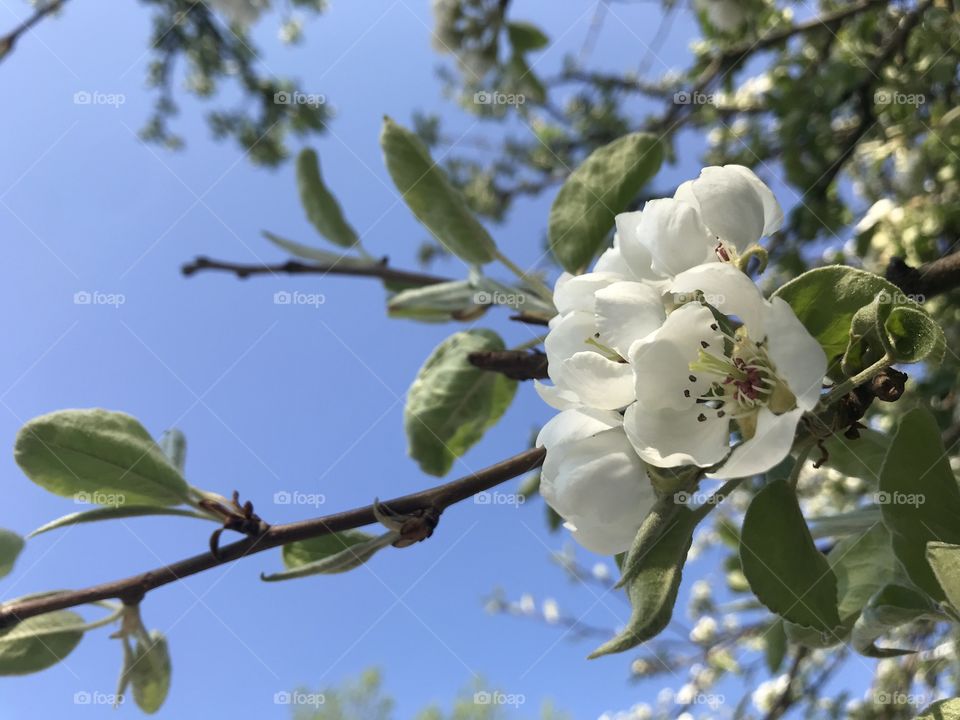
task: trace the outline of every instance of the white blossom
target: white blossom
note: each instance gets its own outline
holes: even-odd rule
[[[550,598],[543,601],[543,608],[542,608],[544,620],[548,623],[552,624],[558,622],[560,615],[558,604],[554,599]]]
[[[699,644],[705,644],[710,642],[716,637],[717,631],[717,622],[712,616],[702,616],[689,634],[690,641]]]
[[[209,0],[209,4],[226,18],[231,23],[244,27],[254,24],[262,12],[269,8],[269,0]]]
[[[545,447],[548,452],[542,468],[540,491],[543,498],[565,521],[565,525],[585,548],[601,554],[612,555],[625,550],[630,546],[642,521],[657,499],[642,462],[633,450],[623,430],[620,415],[614,412],[591,409],[570,409],[562,412],[548,422],[538,436],[537,445]]]
[[[752,694],[751,699],[754,706],[761,712],[769,712],[772,708],[774,704],[783,694],[789,686],[789,675],[783,674],[774,679],[768,680],[760,684]]]
[[[677,276],[670,289],[683,295],[699,291],[718,312],[738,318],[743,324],[732,334],[722,328],[709,307],[692,301],[672,312],[661,328],[633,345],[628,356],[635,373],[637,401],[625,410],[624,430],[639,455],[648,463],[665,468],[689,464],[705,467],[723,463],[708,475],[723,479],[747,476],[763,472],[780,462],[790,451],[800,416],[818,403],[827,364],[824,352],[783,299],[765,300],[754,283],[735,267],[725,264],[701,265]],[[731,422],[736,419],[743,441],[730,452]]]
[[[694,0],[694,4],[697,11],[705,14],[711,25],[723,32],[731,32],[739,28],[745,20],[745,11],[736,0]]]

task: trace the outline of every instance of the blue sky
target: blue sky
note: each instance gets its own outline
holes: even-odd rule
[[[434,483],[406,456],[401,414],[406,389],[431,348],[460,327],[387,320],[382,287],[368,280],[286,277],[240,281],[222,274],[183,279],[178,266],[198,254],[246,262],[282,260],[282,254],[258,237],[263,228],[303,242],[318,242],[299,207],[291,165],[273,171],[251,166],[234,145],[212,142],[202,117],[207,107],[183,95],[176,128],[189,143],[179,154],[144,145],[135,137],[153,102],[143,85],[149,24],[145,5],[76,2],[21,43],[0,69],[5,144],[0,173],[0,231],[10,254],[0,284],[9,340],[0,358],[0,436],[9,448],[24,420],[59,408],[99,406],[135,414],[155,436],[174,424],[188,436],[187,478],[195,485],[225,493],[238,489],[270,523],[288,521],[422,489]],[[507,692],[524,694],[530,717],[543,697],[585,719],[652,697],[657,686],[626,684],[629,656],[585,662],[592,641],[572,642],[555,629],[520,619],[484,615],[481,598],[498,585],[512,598],[525,592],[558,598],[562,611],[611,628],[627,620],[627,606],[618,598],[569,584],[547,557],[565,538],[547,533],[540,508],[464,504],[447,511],[434,538],[409,550],[389,550],[350,575],[267,585],[257,575],[281,566],[278,553],[267,553],[152,592],[143,606],[145,621],[168,635],[173,657],[173,687],[160,717],[290,716],[272,700],[277,691],[339,683],[372,665],[381,666],[402,718],[430,702],[446,700],[477,673]],[[382,165],[377,139],[383,113],[408,124],[415,109],[440,111],[452,136],[481,137],[487,130],[443,99],[434,71],[444,59],[430,49],[431,15],[427,1],[339,3],[307,27],[305,45],[289,49],[276,41],[277,17],[270,14],[256,30],[265,68],[300,77],[304,91],[324,94],[338,111],[330,133],[315,141],[327,179],[370,251],[408,268],[425,233],[399,200]],[[139,519],[53,532],[29,543],[13,574],[0,583],[2,599],[62,587],[78,587],[147,569],[203,550],[211,527],[182,519]],[[0,704],[6,716],[105,715],[110,708],[75,705],[75,692],[113,693],[120,657],[119,643],[95,631],[61,664],[39,675],[0,679]],[[593,54],[594,65],[613,70],[636,65],[655,26],[657,5],[614,3]],[[502,422],[455,466],[460,476],[524,449],[531,430],[552,414],[526,385]],[[540,23],[556,43],[538,60],[537,71],[556,71],[564,53],[579,48],[588,31],[594,3],[512,2],[511,16]],[[68,500],[49,495],[25,479],[8,452],[0,460],[6,499],[0,525],[22,533],[78,508]],[[524,264],[537,262],[550,196],[520,203],[494,235],[507,254]],[[679,68],[695,31],[688,17],[679,19],[659,57]],[[665,169],[656,184],[666,187],[696,173],[697,141],[688,142],[681,165]],[[317,308],[273,305],[274,291],[322,292],[327,301]],[[499,328],[510,345],[530,340],[532,331],[491,312],[481,323]],[[325,495],[322,508],[274,504],[272,495],[282,490]],[[78,91],[124,94],[121,107],[73,104]],[[79,291],[123,294],[120,307],[73,304]],[[27,3],[7,0],[0,7],[1,28],[27,13]],[[435,270],[452,276],[465,270],[453,259]],[[654,59],[652,73],[667,69]]]

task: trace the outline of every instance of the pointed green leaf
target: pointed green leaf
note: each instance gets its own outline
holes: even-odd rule
[[[549,38],[537,27],[529,22],[519,21],[507,22],[508,37],[513,48],[516,52],[521,53],[539,49],[549,44]]]
[[[9,574],[12,570],[16,560],[24,546],[24,539],[14,532],[0,528],[0,579]]]
[[[352,530],[323,536],[305,541],[299,541],[283,547],[283,558],[288,570],[268,575],[262,574],[261,579],[268,582],[292,579],[319,574],[333,574],[346,572],[362,565],[380,550],[393,544],[399,537],[399,533],[391,531],[375,536],[360,531]]]
[[[914,589],[899,585],[892,584],[884,587],[871,597],[854,625],[851,641],[855,649],[865,656],[878,658],[898,656],[915,652],[908,649],[880,648],[875,645],[875,641],[885,633],[899,626],[923,618],[942,619],[936,606],[929,597]]]
[[[38,417],[26,423],[18,434],[15,449],[15,459],[27,476],[34,482],[55,494],[74,498],[81,502],[116,505],[126,504],[173,505],[186,501],[189,496],[187,483],[140,423],[130,415],[98,409],[63,410]]]
[[[785,658],[788,646],[788,640],[784,625],[784,621],[778,617],[763,634],[763,638],[765,646],[765,662],[768,669],[772,675],[777,674]]]
[[[175,428],[165,432],[161,438],[159,445],[164,454],[170,463],[175,468],[183,475],[185,470],[186,454],[186,438],[183,432]]]
[[[625,211],[641,190],[658,171],[663,159],[663,147],[654,135],[646,133],[634,133],[622,137],[592,152],[580,166],[572,172],[560,190],[552,206],[549,219],[549,239],[551,251],[565,270],[575,273],[583,270],[600,250],[606,238],[614,226],[614,216]]]
[[[297,159],[297,181],[301,201],[309,220],[321,235],[331,242],[342,247],[352,247],[359,241],[355,231],[347,222],[337,201],[324,184],[321,174],[318,154],[312,149],[308,148],[301,151]]]
[[[268,231],[262,231],[263,237],[287,252],[297,257],[324,265],[329,265],[344,268],[369,268],[375,265],[375,261],[360,258],[329,251],[302,244],[282,237]]]
[[[470,281],[452,281],[399,291],[388,300],[388,312],[391,317],[432,321],[471,320],[486,311],[486,304],[477,304],[478,291]]]
[[[468,263],[482,264],[494,260],[496,248],[492,238],[470,210],[463,196],[450,182],[445,173],[431,158],[428,150],[416,135],[386,117],[383,124],[380,140],[388,171],[406,203],[420,222],[428,228],[437,240],[448,250]]]
[[[27,537],[31,538],[50,531],[67,526],[91,522],[142,516],[175,516],[188,517],[206,520],[212,520],[209,516],[193,510],[182,508],[170,508],[154,506],[130,505],[120,505],[122,506],[97,508],[66,515],[47,523],[31,532]]]
[[[29,618],[8,629],[0,630],[0,676],[9,675],[22,675],[41,671],[59,662],[72,652],[83,637],[84,619],[73,611],[61,610]]]
[[[452,335],[438,346],[423,365],[409,391],[404,414],[404,421],[408,442],[408,452],[418,463],[423,471],[439,477],[449,472],[455,460],[480,439],[488,428],[496,423],[512,401],[517,383],[500,374],[476,368],[467,361],[470,352],[504,350],[503,341],[490,330],[471,330]]]
[[[896,579],[899,573],[893,553],[889,531],[878,521],[872,528],[862,534],[845,537],[837,543],[828,555],[827,559],[836,575],[840,617],[845,626],[851,624],[872,596],[882,588]]]
[[[753,499],[744,517],[741,539],[740,554],[743,571],[755,595],[767,608],[789,621],[817,631],[832,634],[838,631],[841,623],[837,607],[837,580],[826,559],[817,549],[805,522],[793,489],[784,481],[776,481],[767,484]]]
[[[947,600],[955,610],[960,610],[960,546],[941,542],[928,542],[926,555],[929,563],[944,592]]]
[[[138,638],[133,654],[128,676],[136,704],[145,713],[152,714],[158,711],[163,704],[168,694],[171,680],[171,660],[167,641],[161,631],[150,631],[149,638]]]
[[[685,507],[679,507],[657,541],[647,547],[638,571],[634,575],[628,586],[628,594],[632,607],[631,616],[625,629],[617,636],[592,652],[589,657],[594,658],[631,649],[660,633],[669,623],[676,600],[688,551],[692,543],[693,532],[701,516]]]
[[[894,552],[912,582],[936,600],[945,600],[945,595],[926,558],[927,544],[932,541],[960,544],[960,491],[941,440],[939,428],[933,415],[924,408],[917,408],[904,415],[892,442],[881,471],[878,498],[884,523],[891,532]]]

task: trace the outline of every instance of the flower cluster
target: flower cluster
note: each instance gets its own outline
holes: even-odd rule
[[[782,224],[784,214],[770,189],[748,168],[730,165],[705,168],[698,179],[681,184],[673,198],[648,201],[642,211],[617,215],[614,245],[599,258],[592,272],[576,276],[565,273],[557,281],[553,298],[558,311],[545,342],[551,384],[536,384],[541,398],[561,412],[542,428],[537,442],[548,450],[541,478],[541,493],[585,547],[608,555],[627,549],[656,498],[646,467],[699,466],[712,478],[736,478],[762,473],[782,461],[791,450],[800,417],[818,403],[827,363],[823,350],[781,298],[765,299],[754,282],[740,269],[744,255]]]

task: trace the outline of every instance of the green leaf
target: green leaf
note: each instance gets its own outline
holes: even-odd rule
[[[945,600],[945,594],[926,559],[927,545],[931,540],[960,545],[960,492],[942,443],[939,428],[933,415],[925,408],[917,408],[904,415],[892,442],[881,471],[878,497],[884,523],[891,532],[894,552],[912,582],[936,600]]]
[[[869,529],[881,521],[881,512],[878,505],[870,505],[843,513],[812,518],[809,519],[811,533],[814,538],[835,537],[861,533]]]
[[[685,507],[678,507],[676,514],[656,542],[649,546],[643,556],[641,566],[629,583],[628,592],[632,607],[631,616],[625,629],[614,638],[592,652],[589,657],[594,658],[631,649],[660,633],[669,623],[676,600],[686,558],[692,542],[693,533],[701,516]]]
[[[262,231],[263,237],[287,252],[297,257],[321,264],[345,268],[370,268],[375,266],[377,262],[369,260],[320,249],[293,241],[282,237],[268,231]]]
[[[935,702],[923,710],[914,720],[960,720],[960,698],[952,698]]]
[[[945,594],[947,600],[955,610],[960,610],[960,546],[941,542],[928,542],[926,557],[937,579]]]
[[[499,336],[488,330],[471,330],[451,335],[435,349],[420,370],[409,391],[404,416],[409,455],[416,460],[423,471],[439,477],[449,472],[455,460],[475,444],[506,410],[515,395],[517,383],[500,374],[478,369],[468,362],[467,357],[471,352],[504,350],[504,345]]]
[[[12,570],[15,562],[24,546],[24,539],[16,533],[5,529],[0,529],[0,578],[6,577]]]
[[[521,53],[542,48],[549,44],[549,38],[536,26],[528,22],[518,21],[520,22],[508,22],[506,25],[510,42],[515,52]]]
[[[892,584],[884,587],[872,596],[854,625],[851,640],[854,647],[859,653],[869,657],[883,658],[907,654],[915,652],[907,649],[880,648],[875,645],[875,641],[882,635],[894,628],[921,618],[942,619],[938,610],[929,597],[914,589],[899,585]]]
[[[674,501],[673,494],[659,499],[647,514],[640,526],[634,540],[625,557],[621,569],[621,579],[616,583],[617,588],[626,586],[636,578],[645,566],[648,553],[655,547],[664,533],[681,518],[680,511],[683,505]]]
[[[83,637],[84,619],[73,611],[61,610],[29,618],[8,629],[0,630],[0,676],[11,675],[20,675],[38,672],[54,665],[70,654]]]
[[[137,420],[126,414],[98,409],[60,411],[41,416],[26,423],[18,434],[15,446],[15,460],[31,480],[52,493],[98,504],[174,505],[186,501],[189,497],[187,484],[178,471],[169,463],[161,449]]]
[[[854,352],[848,353],[851,337],[851,327],[858,311],[873,304],[882,293],[891,301],[887,310],[896,309],[896,319],[890,324],[885,324],[886,336],[904,357],[921,357],[934,352],[942,332],[917,303],[908,298],[894,285],[873,273],[845,266],[827,266],[806,272],[779,288],[773,295],[788,302],[809,332],[821,343],[832,365],[840,356],[849,355],[846,371],[853,371],[852,354],[859,353],[862,357],[868,348],[860,347]],[[861,330],[870,324],[862,313],[860,317]],[[919,328],[923,328],[921,335],[911,336]]]
[[[466,262],[476,264],[488,263],[495,258],[496,247],[492,238],[470,210],[463,196],[450,182],[445,173],[431,158],[428,150],[416,135],[385,116],[380,140],[388,171],[406,203],[420,222],[428,228],[440,244]]]
[[[349,571],[365,563],[378,551],[393,544],[400,536],[395,532],[386,532],[379,536],[374,536],[361,531],[349,530],[289,544],[283,547],[283,558],[288,570],[268,575],[262,574],[261,579],[268,582],[292,579],[319,574],[334,574]]]
[[[317,154],[313,149],[308,148],[301,151],[297,159],[297,181],[301,201],[309,220],[320,234],[331,242],[342,247],[353,247],[358,241],[358,235],[345,219],[337,201],[327,188],[321,176],[319,160]]]
[[[30,538],[63,527],[91,522],[142,516],[175,516],[188,517],[206,520],[212,519],[208,516],[194,510],[183,508],[170,508],[154,506],[132,505],[123,505],[114,507],[104,507],[68,514],[45,524],[31,532],[27,537]]]
[[[472,320],[487,310],[486,304],[478,304],[477,300],[479,293],[471,281],[452,281],[399,291],[388,302],[389,317],[413,319],[424,321]]]
[[[161,438],[159,445],[170,464],[175,468],[183,475],[185,471],[186,453],[187,448],[186,438],[183,432],[175,428],[165,432]]]
[[[851,624],[872,596],[883,587],[895,580],[898,574],[898,569],[892,549],[889,531],[879,522],[866,532],[859,535],[845,537],[837,543],[828,555],[827,559],[836,575],[840,617],[845,626]]]
[[[856,439],[847,438],[841,434],[834,434],[823,443],[829,455],[825,465],[847,476],[862,479],[872,483],[878,480],[881,467],[889,447],[890,439],[888,435],[869,429],[859,430],[860,437]]]
[[[870,304],[857,311],[852,320],[848,346],[842,360],[843,371],[850,376],[883,358],[885,354],[898,363],[914,363],[925,359],[934,364],[940,364],[945,348],[945,340],[942,329],[930,316],[915,303],[899,293],[892,295],[886,290],[881,290]]]
[[[129,673],[129,680],[137,706],[145,713],[152,714],[158,711],[168,695],[171,679],[171,660],[167,640],[161,632],[155,630],[150,632],[149,637],[137,640]]]
[[[788,643],[788,639],[782,618],[777,618],[763,634],[763,638],[765,643],[765,660],[767,668],[771,674],[776,674],[779,670],[787,653]]]
[[[663,148],[655,136],[647,133],[634,133],[622,137],[592,152],[580,166],[569,175],[554,201],[549,218],[549,242],[552,253],[565,270],[576,273],[582,271],[599,251],[614,224],[614,217],[627,209],[639,192],[658,171],[663,159]]]
[[[746,512],[742,529],[740,555],[743,571],[755,595],[768,608],[790,622],[825,633],[834,634],[841,626],[837,605],[837,579],[823,555],[817,550],[803,517],[794,491],[786,481],[775,481],[768,484],[756,494]]]

